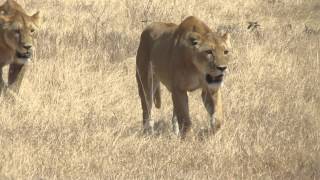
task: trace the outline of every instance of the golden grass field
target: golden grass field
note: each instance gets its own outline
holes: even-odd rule
[[[17,0],[31,14],[40,9],[43,17],[43,24],[37,33],[36,50],[33,60],[30,64],[15,102],[8,101],[5,97],[0,97],[0,179],[224,179],[294,179],[313,180],[320,179],[320,37],[320,0],[180,0],[170,1],[152,0],[148,1],[128,0]],[[153,21],[179,22],[189,15],[194,15],[206,22],[212,29],[229,31],[232,37],[233,51],[233,61],[230,65],[223,90],[223,99],[225,119],[221,130],[213,136],[207,137],[200,136],[208,126],[206,120],[207,116],[200,97],[201,91],[196,91],[189,94],[190,109],[193,125],[189,138],[182,142],[174,136],[171,129],[172,104],[170,95],[162,85],[162,109],[153,111],[153,117],[157,124],[156,136],[142,136],[142,114],[135,76],[135,56],[139,41],[140,34],[145,26]],[[247,30],[247,21],[257,21],[261,26],[254,30]]]

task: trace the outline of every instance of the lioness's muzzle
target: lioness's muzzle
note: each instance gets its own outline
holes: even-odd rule
[[[208,74],[206,74],[206,80],[208,84],[217,83],[221,83],[223,80],[224,75],[223,74],[213,77],[212,75]]]
[[[21,53],[17,51],[16,53],[16,57],[18,58],[22,58],[27,59],[32,57],[32,51],[29,51],[25,53]]]

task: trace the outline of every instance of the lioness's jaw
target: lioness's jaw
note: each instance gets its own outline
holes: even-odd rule
[[[15,59],[16,63],[21,64],[25,64],[31,61],[32,55],[32,51],[29,51],[25,53],[21,53],[17,51],[16,53],[16,57]]]
[[[215,90],[219,88],[223,85],[223,80],[224,76],[223,74],[216,76],[214,76],[210,74],[206,74],[205,77],[205,81],[209,89],[211,89]]]
[[[223,85],[223,80],[221,83],[217,83],[207,84],[207,89],[215,91],[222,87]]]
[[[214,84],[214,83],[218,84],[222,82],[223,80],[223,76],[225,75],[220,74],[222,75],[215,76],[209,75],[211,74],[206,74],[205,78],[207,83],[210,84]]]
[[[31,63],[31,59],[29,58],[16,58],[15,61],[16,64],[19,64],[24,65],[29,63],[30,61]]]
[[[17,64],[22,64],[20,65],[29,64],[27,63],[31,62],[31,58],[18,58],[16,57],[14,62]]]

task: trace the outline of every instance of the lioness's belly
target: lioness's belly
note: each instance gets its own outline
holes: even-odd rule
[[[169,56],[170,56],[168,44],[170,44],[169,39],[165,40],[158,40],[154,42],[153,47],[151,53],[151,57],[150,55],[153,71],[153,72],[155,75],[161,82],[163,84],[170,90],[171,90],[172,79],[171,76],[172,67]]]
[[[161,65],[163,63],[153,63],[153,72],[158,80],[163,84],[171,91],[172,87],[171,89],[172,83],[172,79],[169,70],[168,66],[167,69],[165,66]]]
[[[160,80],[160,82],[166,86],[169,91],[172,91],[173,86],[177,87],[181,90],[189,91],[193,91],[195,90],[203,87],[203,84],[197,74],[190,72],[188,73],[182,72],[183,70],[173,67],[173,63],[169,60],[165,58],[163,59],[159,59],[157,58],[152,67],[153,67],[153,72],[158,80]]]
[[[153,41],[150,55],[150,59],[152,66],[153,72],[155,76],[160,82],[166,86],[169,91],[172,91],[173,86],[178,87],[182,90],[188,91],[192,91],[201,87],[201,83],[199,80],[198,75],[190,71],[190,73],[187,69],[188,73],[184,73],[179,71],[177,66],[178,64],[174,62],[176,59],[172,59],[173,39],[172,35],[168,32],[169,33],[164,34],[157,39]]]

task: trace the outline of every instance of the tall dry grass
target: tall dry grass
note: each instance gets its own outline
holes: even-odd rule
[[[63,0],[46,1],[42,0],[22,0],[18,1],[31,13],[40,9],[43,15],[43,24],[37,34],[36,52],[33,62],[30,64],[15,104],[10,103],[4,97],[0,98],[0,179],[253,179],[320,179],[320,62],[319,58],[320,38],[320,2],[316,0],[228,0],[190,0],[168,1],[152,0],[148,1],[128,0]],[[170,121],[172,112],[172,105],[169,93],[163,88],[163,109],[153,111],[153,117],[157,123],[157,135],[153,137],[143,137],[141,131],[142,124],[140,103],[135,77],[135,55],[141,31],[149,22],[158,21],[178,22],[190,15],[196,15],[214,29],[231,31],[233,42],[233,61],[230,65],[223,92],[225,119],[223,127],[216,135],[203,139],[199,139],[200,132],[207,127],[205,110],[200,99],[200,92],[190,93],[190,108],[193,126],[190,138],[183,142],[177,140],[171,131]],[[247,30],[247,21],[257,21],[261,26],[256,30]]]

